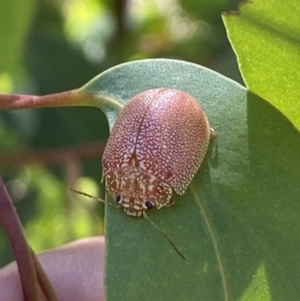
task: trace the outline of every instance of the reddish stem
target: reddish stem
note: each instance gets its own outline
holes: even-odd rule
[[[7,234],[14,252],[16,261],[18,266],[23,293],[24,301],[40,301],[40,292],[36,273],[35,272],[35,268],[30,249],[25,238],[21,223],[17,215],[16,211],[8,194],[6,190],[3,182],[0,177],[0,219]]]
[[[41,96],[28,95],[16,94],[0,94],[0,110],[3,109],[14,110],[19,109],[32,108],[55,107],[76,106],[80,106],[84,105],[89,106],[96,106],[99,99],[94,96],[90,94],[83,93],[78,89],[64,92],[52,94]]]
[[[7,234],[13,249],[18,267],[23,293],[24,301],[40,301],[40,287],[48,301],[57,301],[57,298],[53,289],[43,269],[38,260],[36,255],[28,245],[23,231],[22,226],[12,202],[6,190],[2,180],[0,177],[0,220],[2,223]]]
[[[35,253],[31,250],[31,253],[35,268],[37,274],[38,282],[45,296],[48,301],[58,301],[58,300],[54,291],[39,261]]]

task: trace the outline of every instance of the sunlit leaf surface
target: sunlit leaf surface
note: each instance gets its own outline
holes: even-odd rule
[[[233,14],[225,14],[223,17],[227,31],[228,36],[237,56],[243,78],[249,89],[267,100],[280,110],[300,129],[300,104],[299,100],[300,90],[300,74],[299,70],[300,62],[300,24],[299,20],[300,12],[299,0],[286,0],[288,1],[274,0],[267,1],[261,0],[253,0],[240,6],[239,11]]]

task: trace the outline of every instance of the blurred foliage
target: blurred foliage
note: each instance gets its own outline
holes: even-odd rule
[[[0,35],[1,39],[0,56],[1,57],[0,64],[0,72],[7,72],[16,65],[18,60],[19,60],[23,50],[24,39],[26,36],[29,29],[32,17],[34,12],[34,8],[35,0],[21,1],[23,0],[13,0],[9,1],[0,1]]]
[[[204,65],[238,81],[241,80],[234,56],[227,39],[220,15],[223,11],[235,8],[238,0],[190,1],[168,0],[131,1],[87,0],[70,0],[58,1],[52,0],[28,1],[14,0],[0,2],[0,40],[5,42],[0,44],[0,93],[48,94],[80,87],[102,71],[119,63],[141,58],[165,57],[186,60]],[[0,172],[16,205],[30,243],[36,252],[60,245],[80,237],[103,234],[103,212],[102,205],[81,199],[69,193],[67,188],[76,186],[77,178],[86,191],[103,194],[103,186],[97,192],[101,177],[101,155],[83,160],[74,157],[70,152],[70,161],[51,164],[46,161],[42,163],[13,165],[8,167],[0,162]],[[101,111],[94,108],[60,108],[6,112],[0,111],[0,154],[5,151],[9,153],[33,150],[42,152],[57,149],[82,145],[106,140],[108,135],[107,121]],[[12,260],[11,251],[6,238],[0,228],[0,266]]]

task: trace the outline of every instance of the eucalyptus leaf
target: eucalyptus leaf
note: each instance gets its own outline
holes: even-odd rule
[[[299,201],[300,139],[299,133],[283,115],[268,103],[231,80],[203,67],[183,61],[156,59],[130,62],[108,70],[83,87],[81,93],[93,94],[99,97],[99,106],[107,115],[111,128],[121,107],[132,97],[143,90],[160,87],[176,88],[191,94],[200,102],[218,136],[211,143],[204,162],[185,195],[180,197],[174,193],[175,207],[150,211],[150,217],[169,235],[186,259],[181,259],[153,226],[146,219],[129,217],[121,210],[106,208],[106,254],[105,285],[107,301],[124,300],[181,300],[246,300],[299,300],[300,290],[297,280],[300,272],[300,205]]]
[[[231,14],[224,14],[223,19],[227,32],[228,37],[237,56],[240,68],[244,81],[249,89],[267,100],[280,110],[300,129],[300,104],[299,100],[300,88],[300,74],[299,70],[300,62],[300,9],[299,0],[285,0],[287,1],[275,0],[268,1],[262,0],[255,0],[246,2],[240,6],[238,11]]]

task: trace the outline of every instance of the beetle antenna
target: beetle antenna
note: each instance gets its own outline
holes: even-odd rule
[[[87,197],[98,201],[103,203],[107,204],[116,208],[121,208],[118,206],[113,204],[98,197],[93,196],[84,192],[83,192],[70,188],[71,191],[80,195],[86,196]]]
[[[185,259],[185,257],[179,250],[175,245],[173,242],[166,233],[165,231],[164,231],[155,224],[148,216],[144,209],[143,213],[143,217],[151,223],[162,235],[165,239],[173,248],[181,258]]]

